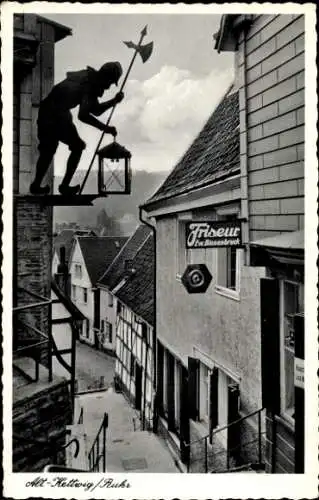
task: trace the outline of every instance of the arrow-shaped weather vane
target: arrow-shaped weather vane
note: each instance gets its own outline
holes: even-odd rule
[[[122,92],[131,70],[137,55],[139,53],[144,64],[148,60],[151,55],[153,48],[153,41],[145,45],[142,45],[142,42],[147,33],[147,25],[142,30],[139,42],[136,44],[131,41],[127,42],[127,41],[122,42],[129,48],[134,48],[134,54],[131,61],[119,90],[119,92]],[[105,131],[103,131],[94,153],[86,174],[84,179],[80,188],[79,194],[81,194],[83,190],[90,172],[93,165],[96,154],[99,149],[103,139]],[[108,126],[113,115],[116,105],[115,103],[112,109],[106,123],[106,127]]]

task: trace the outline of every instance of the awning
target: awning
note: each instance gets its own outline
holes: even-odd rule
[[[293,232],[289,232],[279,235],[254,241],[250,243],[252,258],[254,265],[265,265],[263,266],[271,265],[274,261],[280,264],[300,266],[304,264],[304,230]]]

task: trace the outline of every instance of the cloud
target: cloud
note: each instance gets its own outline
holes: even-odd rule
[[[150,142],[156,147],[166,147],[179,143],[184,144],[190,141],[199,130],[214,109],[232,81],[233,75],[232,69],[222,72],[212,71],[207,76],[201,77],[194,75],[189,71],[170,66],[162,66],[161,71],[145,82],[129,81],[125,93],[126,97],[117,112],[116,120],[121,131],[126,134],[126,127],[130,128],[130,135],[140,141]]]
[[[112,118],[112,124],[116,126],[118,131],[118,141],[132,151],[135,168],[150,170],[171,170],[176,163],[199,132],[204,124],[215,108],[233,80],[233,72],[231,68],[224,71],[212,70],[207,76],[200,76],[193,74],[189,71],[172,66],[163,66],[159,72],[146,81],[129,80],[124,90],[125,98],[117,107]],[[80,134],[87,144],[87,148],[84,152],[80,167],[84,169],[89,162],[100,136],[99,132],[78,121],[74,112],[74,118]],[[61,151],[57,156],[61,159],[55,163],[59,169],[66,163],[66,151]],[[106,135],[103,144],[111,141],[111,136]],[[109,92],[102,100],[111,98],[113,94]],[[106,113],[99,118],[104,122],[107,117]]]

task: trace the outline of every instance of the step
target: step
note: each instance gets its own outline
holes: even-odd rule
[[[63,377],[54,376],[52,381],[49,381],[49,372],[47,368],[41,364],[39,364],[39,376],[38,381],[34,381],[35,371],[35,363],[32,358],[25,356],[16,357],[13,361],[14,372],[20,374],[18,380],[14,381],[13,402],[15,403],[21,400],[34,395],[42,390],[47,390],[48,388],[65,380],[65,378]],[[18,381],[22,382],[22,377],[25,379],[26,383],[20,385]]]

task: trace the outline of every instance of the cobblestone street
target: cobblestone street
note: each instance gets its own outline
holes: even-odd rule
[[[115,362],[115,358],[101,351],[98,351],[94,348],[80,342],[77,342],[76,351],[76,378],[78,382],[78,391],[81,392],[93,389],[98,388],[101,383],[102,388],[107,388],[112,384],[113,380]]]

